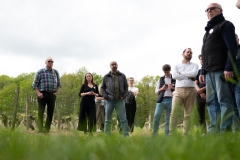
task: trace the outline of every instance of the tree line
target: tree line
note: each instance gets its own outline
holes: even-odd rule
[[[16,96],[17,88],[19,88],[19,92],[17,108],[17,115],[19,119],[26,119],[26,95],[28,95],[28,108],[29,116],[37,117],[37,96],[35,92],[32,88],[32,83],[34,79],[35,73],[24,73],[14,77],[10,77],[6,75],[0,75],[0,112],[10,118],[13,114],[15,100]],[[59,113],[63,117],[71,117],[76,120],[78,116],[79,108],[81,99],[78,95],[81,86],[85,75],[88,71],[84,66],[73,73],[69,74],[65,73],[60,76],[61,84],[62,86],[56,100],[56,106],[54,114],[54,118],[55,120]],[[156,104],[156,100],[157,96],[154,92],[156,84],[160,76],[150,76],[148,75],[143,77],[140,81],[135,81],[135,87],[139,88],[139,93],[136,100],[137,104],[137,110],[135,120],[135,126],[139,127],[143,127],[146,121],[151,122],[154,112]],[[102,81],[102,76],[96,73],[92,73],[94,78],[95,83],[99,86]],[[162,122],[164,122],[165,117],[161,118]]]

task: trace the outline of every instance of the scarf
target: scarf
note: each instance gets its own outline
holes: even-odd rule
[[[205,29],[207,32],[213,27],[220,22],[226,19],[223,17],[223,14],[220,14],[216,16],[209,21],[207,23],[207,27],[206,25]]]

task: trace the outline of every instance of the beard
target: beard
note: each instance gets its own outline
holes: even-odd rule
[[[185,55],[184,58],[190,61],[192,57],[187,55]]]

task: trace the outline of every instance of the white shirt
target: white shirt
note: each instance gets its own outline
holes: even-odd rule
[[[169,86],[165,91],[164,94],[164,98],[165,96],[172,97],[172,92]],[[159,79],[155,88],[155,94],[159,94],[158,89],[159,91],[160,83],[160,79]],[[167,84],[171,83],[171,79],[172,81],[171,77],[166,77],[166,75],[164,79],[165,83],[166,84]]]
[[[137,91],[138,94],[138,88],[134,87],[128,87],[128,90],[133,92],[133,93]],[[136,94],[135,99],[137,96]]]
[[[189,79],[190,78],[195,78],[198,72],[198,65],[195,63],[190,62],[186,63],[182,62],[174,66],[172,76],[173,79],[176,79],[176,83],[175,87],[195,87],[195,84],[193,80]]]

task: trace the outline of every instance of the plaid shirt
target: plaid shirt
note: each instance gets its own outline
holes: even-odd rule
[[[44,69],[40,69],[36,74],[32,85],[33,89],[34,89],[38,88],[40,92],[41,91],[46,91],[53,92],[57,91],[57,88],[60,87],[61,87],[61,85],[58,71],[53,69],[51,70],[46,69],[48,68],[42,68]]]

